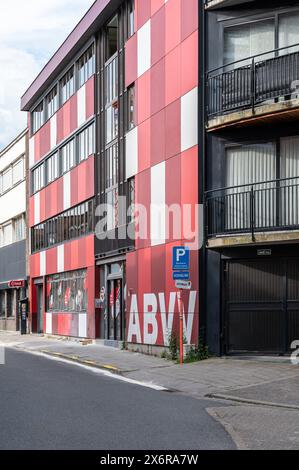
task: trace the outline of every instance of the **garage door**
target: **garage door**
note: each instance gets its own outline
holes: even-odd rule
[[[265,260],[233,261],[225,262],[224,271],[225,286],[224,291],[225,315],[224,319],[225,335],[225,347],[226,353],[284,353],[290,350],[291,341],[299,339],[299,260],[283,260]]]

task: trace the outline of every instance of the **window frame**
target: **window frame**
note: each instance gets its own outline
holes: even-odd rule
[[[30,229],[31,239],[31,254],[48,249],[54,246],[92,234],[94,230],[95,221],[94,216],[94,210],[95,208],[94,199],[89,199],[51,218],[44,222],[34,226]]]
[[[95,36],[93,36],[73,59],[53,83],[53,85],[45,91],[37,102],[39,104],[34,104],[29,111],[30,117],[30,135],[31,137],[36,134],[45,123],[72,97],[81,87],[88,80],[96,74],[96,45]],[[91,71],[89,68],[91,62],[87,61],[87,75],[88,77],[84,83],[80,86],[78,64],[79,60],[92,48],[93,53],[91,57],[92,62]],[[63,80],[73,69],[73,88],[70,86],[70,96],[64,101],[63,99],[62,88],[61,84]],[[49,95],[56,87],[57,91],[57,108],[52,116],[48,116],[47,103],[47,98]],[[37,119],[36,113],[40,105],[42,108],[40,115],[40,119]]]

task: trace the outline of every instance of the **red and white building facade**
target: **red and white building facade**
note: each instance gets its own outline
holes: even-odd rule
[[[33,83],[22,98],[22,109],[28,112],[30,132],[29,153],[30,179],[29,223],[31,231],[30,279],[30,312],[32,332],[105,340],[109,345],[124,341],[136,348],[168,347],[170,333],[178,328],[178,296],[172,276],[172,247],[191,242],[185,235],[184,206],[188,207],[194,228],[199,198],[198,106],[199,83],[198,72],[198,0],[97,0]],[[183,295],[185,336],[188,343],[197,344],[199,334],[199,250],[191,249],[191,273],[192,289]],[[179,207],[182,211],[181,230],[168,229],[169,207]],[[99,204],[110,204],[113,209],[104,228],[98,228]],[[136,212],[139,204],[147,210],[141,221]],[[126,196],[126,208],[120,205],[120,196]],[[135,220],[132,215],[131,204],[135,204]],[[135,232],[134,240],[127,235]]]

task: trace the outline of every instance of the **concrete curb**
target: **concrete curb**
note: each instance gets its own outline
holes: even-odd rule
[[[46,350],[38,349],[35,351],[52,357],[56,357],[64,359],[69,361],[87,366],[98,369],[107,371],[113,374],[123,376],[123,371],[117,367],[107,364],[102,364],[92,360],[82,359],[78,356],[70,355],[62,353],[57,352],[53,352]],[[25,352],[32,352],[26,348],[16,347],[13,349],[21,350]]]
[[[221,394],[216,394],[213,393],[205,395],[206,398],[214,399],[218,399],[240,403],[245,404],[262,406],[275,407],[286,409],[290,409],[294,410],[299,411],[299,406],[297,405],[292,405],[284,404],[273,402],[269,402],[257,400],[245,399],[233,396]]]

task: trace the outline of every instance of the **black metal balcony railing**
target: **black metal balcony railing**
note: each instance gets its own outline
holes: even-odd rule
[[[256,232],[273,231],[292,230],[299,229],[299,177],[296,177],[257,183],[252,185],[245,185],[219,189],[212,191],[208,191],[205,195],[206,219],[206,233],[208,237],[212,237],[233,234],[251,233],[253,238]]]
[[[299,92],[299,44],[294,45],[281,48],[231,63],[210,71],[207,74],[208,100],[208,116],[211,118],[215,116],[247,108],[254,108],[269,100],[278,100],[279,98],[290,99],[294,93]]]

